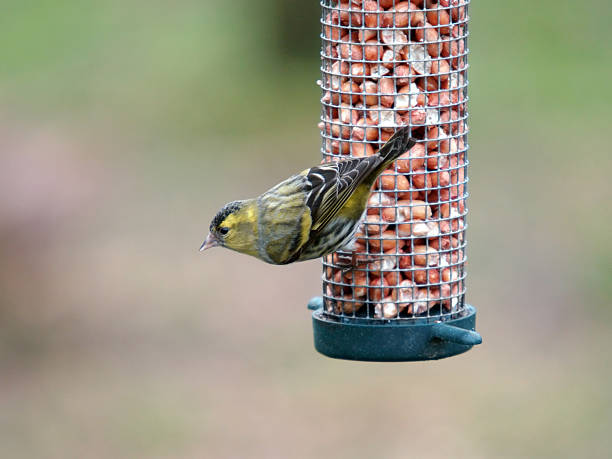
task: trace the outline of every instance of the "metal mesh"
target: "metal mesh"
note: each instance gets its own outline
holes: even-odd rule
[[[345,259],[353,254],[338,252],[323,258],[323,295],[327,317],[369,323],[383,321],[438,321],[459,316],[464,312],[466,247],[467,149],[467,42],[468,0],[408,1],[342,1],[322,0],[321,66],[322,110],[320,123],[323,161],[334,161],[349,156],[360,157],[374,154],[400,125],[409,125],[418,144],[399,158],[377,181],[369,201],[366,218],[357,235],[355,249],[357,264],[347,270]]]

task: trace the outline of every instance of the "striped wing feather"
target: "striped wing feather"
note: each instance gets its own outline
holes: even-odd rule
[[[316,231],[324,227],[330,222],[348,200],[354,191],[371,173],[383,160],[378,156],[372,156],[367,158],[356,158],[314,167],[309,170],[307,177],[312,185],[312,190],[306,202],[311,211],[312,219],[311,231]]]

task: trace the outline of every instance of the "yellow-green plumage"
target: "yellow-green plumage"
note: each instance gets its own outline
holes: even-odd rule
[[[405,127],[398,130],[377,154],[369,157],[349,159],[310,168],[283,181],[257,198],[229,203],[216,215],[210,226],[210,233],[202,249],[218,245],[255,257],[272,264],[283,264],[317,258],[339,249],[351,241],[363,215],[372,186],[381,172],[398,157],[414,145],[414,141],[409,137],[409,128]]]
[[[306,178],[302,176],[286,180],[262,195],[257,200],[257,206],[259,210],[258,230],[261,235],[259,245],[259,256],[265,261],[276,264],[282,264],[293,256],[295,252],[307,242],[312,224],[312,219],[306,203],[306,194],[303,192]]]

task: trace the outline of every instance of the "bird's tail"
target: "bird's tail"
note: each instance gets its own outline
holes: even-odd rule
[[[415,145],[416,141],[409,136],[411,131],[410,126],[404,126],[396,131],[392,137],[382,146],[378,152],[378,154],[384,161],[384,165],[383,169],[387,167],[391,163],[404,153],[410,149]]]

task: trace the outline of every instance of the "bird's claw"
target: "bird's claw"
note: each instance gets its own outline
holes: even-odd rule
[[[371,263],[377,261],[382,260],[382,256],[360,255],[356,252],[349,253],[341,252],[337,252],[337,256],[336,265],[341,269],[343,274],[346,274],[354,268],[358,268],[369,265]]]

